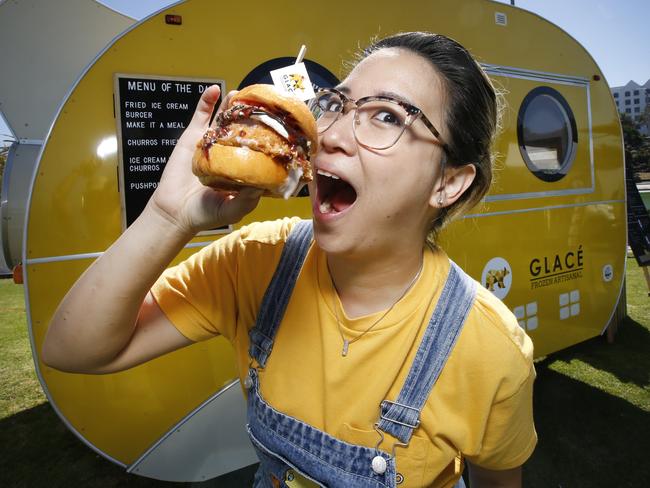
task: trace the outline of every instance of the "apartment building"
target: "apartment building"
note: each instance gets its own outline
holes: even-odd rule
[[[644,112],[647,106],[650,105],[650,78],[645,84],[640,85],[633,81],[629,81],[625,86],[613,87],[609,87],[612,93],[616,103],[617,108],[620,113],[625,113],[635,120],[638,120]],[[647,124],[641,127],[641,132],[646,135],[650,135]]]

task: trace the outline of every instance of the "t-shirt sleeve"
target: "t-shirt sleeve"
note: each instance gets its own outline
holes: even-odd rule
[[[193,341],[199,341],[222,335],[231,341],[235,338],[242,313],[246,316],[248,321],[253,320],[267,286],[273,274],[285,240],[296,219],[285,219],[279,221],[254,224],[242,228],[210,244],[181,263],[166,270],[151,289],[152,295],[165,315],[182,334]]]
[[[196,341],[204,340],[219,335],[233,337],[236,314],[236,297],[238,249],[240,242],[239,232],[235,232],[207,246],[181,263],[166,270],[151,289],[152,295],[166,316],[181,333],[191,340]]]
[[[514,468],[523,464],[531,455],[537,442],[537,435],[534,427],[532,401],[533,387],[535,376],[535,371],[531,362],[529,374],[514,394],[493,404],[488,417],[479,455],[467,458],[470,462],[486,469],[502,470]]]
[[[533,386],[536,375],[533,361],[534,353],[532,340],[519,325],[516,318],[506,305],[481,286],[477,294],[472,332],[474,356],[464,358],[471,365],[467,366],[480,381],[469,386],[476,398],[474,405],[476,411],[474,416],[476,437],[472,438],[471,448],[464,452],[470,462],[486,469],[501,470],[514,468],[523,464],[531,455],[537,442],[533,416]]]

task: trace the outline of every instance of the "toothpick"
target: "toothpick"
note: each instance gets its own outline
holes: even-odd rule
[[[306,45],[302,44],[300,49],[299,52],[299,53],[296,59],[295,64],[298,64],[302,62],[304,58],[306,51]]]

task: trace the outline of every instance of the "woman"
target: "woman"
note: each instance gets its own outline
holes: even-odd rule
[[[497,123],[496,95],[487,77],[463,47],[444,36],[411,32],[384,39],[369,48],[339,87],[321,92],[311,105],[318,120],[321,148],[313,160],[315,179],[310,188],[313,210],[313,224],[294,219],[250,225],[204,249],[179,266],[162,273],[170,261],[198,231],[237,222],[257,205],[260,193],[249,188],[235,195],[222,194],[201,186],[189,170],[194,145],[204,132],[219,94],[217,86],[207,90],[168,164],[159,186],[142,215],[81,277],[56,311],[44,345],[43,358],[48,365],[67,371],[103,373],[125,369],[186,345],[221,334],[233,342],[248,400],[248,429],[261,461],[255,486],[282,486],[300,481],[332,486],[451,486],[459,480],[464,458],[469,461],[472,486],[521,486],[521,467],[537,441],[532,420],[532,344],[507,308],[455,266],[440,249],[426,242],[448,219],[479,202],[491,182],[490,146]]]

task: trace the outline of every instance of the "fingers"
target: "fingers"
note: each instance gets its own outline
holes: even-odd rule
[[[212,113],[221,93],[219,85],[212,85],[204,91],[197,105],[195,112],[189,126],[207,127]]]
[[[222,101],[216,113],[220,113],[227,109],[230,104],[231,98],[238,92],[235,90],[231,90],[222,100]],[[214,127],[216,123],[216,116],[212,123],[213,128]]]
[[[205,90],[198,103],[192,119],[190,123],[190,127],[203,129],[207,128],[215,106],[221,93],[219,85],[213,85]],[[228,93],[223,99],[219,107],[218,112],[221,112],[227,108],[230,102],[230,99],[238,92],[234,90]]]
[[[251,187],[243,187],[236,193],[232,194],[228,201],[229,208],[228,211],[238,214],[237,221],[245,215],[251,212],[257,205],[263,193],[263,190]]]
[[[228,106],[232,98],[237,92],[237,90],[232,90],[227,93],[222,102],[219,108],[220,112],[226,109]]]
[[[239,221],[246,215],[255,209],[263,193],[263,190],[247,187],[245,187],[235,193],[231,193],[224,198],[219,208],[215,208],[220,222],[235,223]]]
[[[243,187],[239,193],[239,197],[243,199],[258,200],[262,195],[264,191],[260,189],[252,187]]]

